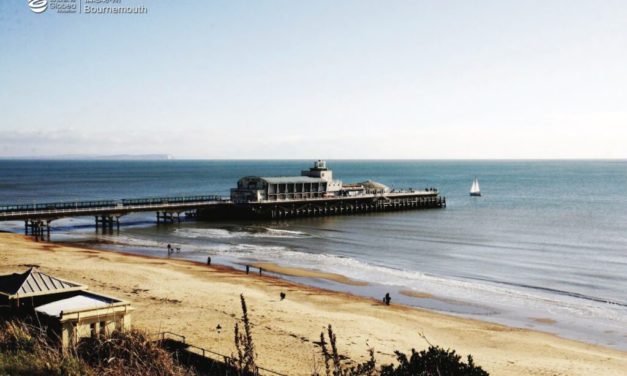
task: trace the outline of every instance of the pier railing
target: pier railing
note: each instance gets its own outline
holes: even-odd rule
[[[433,197],[438,195],[438,190],[394,190],[389,192],[371,191],[365,193],[353,195],[335,196],[300,197],[298,192],[273,194],[267,199],[259,201],[251,201],[239,202],[252,204],[261,203],[276,203],[296,201],[309,201],[313,202],[320,201],[338,201],[354,199],[381,198],[396,198],[421,196],[428,197]]]
[[[118,217],[135,212],[155,211],[160,212],[187,212],[218,204],[230,203],[229,199],[214,195],[205,196],[166,197],[158,198],[149,198],[114,200],[67,202],[32,204],[4,205],[0,206],[0,221],[23,220],[52,220],[60,218],[76,216],[113,216]]]
[[[62,210],[72,210],[100,208],[104,209],[111,208],[111,209],[142,205],[177,204],[194,202],[217,201],[223,200],[222,196],[214,195],[207,195],[205,196],[162,197],[113,200],[82,201],[70,202],[61,202],[11,205],[0,205],[0,213],[13,212],[28,212],[39,211]]]

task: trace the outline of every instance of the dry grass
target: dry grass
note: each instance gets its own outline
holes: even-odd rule
[[[7,321],[0,324],[0,375],[82,375],[133,376],[138,375],[176,376],[193,375],[193,373],[177,364],[169,353],[150,340],[145,334],[139,331],[132,331],[127,333],[115,332],[108,336],[81,340],[77,346],[66,351],[60,351],[58,345],[49,341],[47,333],[38,328],[19,321]]]
[[[0,375],[31,375],[35,376],[52,375],[97,375],[86,364],[76,357],[63,355],[53,344],[49,343],[45,332],[19,321],[8,321],[0,324]]]
[[[113,332],[109,336],[88,338],[81,340],[74,350],[76,356],[92,368],[98,375],[115,376],[137,376],[144,375],[167,376],[192,375],[193,373],[177,364],[169,353],[151,340],[141,331],[134,330],[129,332]]]
[[[259,375],[259,369],[256,363],[256,354],[252,336],[251,324],[248,315],[248,311],[245,299],[243,293],[240,296],[242,312],[242,316],[241,320],[244,332],[240,332],[240,327],[238,323],[235,324],[234,333],[234,340],[237,353],[227,363],[240,375]]]

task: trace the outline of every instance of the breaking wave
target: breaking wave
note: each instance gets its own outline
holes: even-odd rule
[[[184,228],[175,230],[174,235],[180,237],[198,239],[219,239],[242,238],[252,237],[253,238],[300,238],[309,236],[307,233],[299,231],[261,227],[250,227],[252,228],[240,229],[232,231],[227,229],[219,228]]]

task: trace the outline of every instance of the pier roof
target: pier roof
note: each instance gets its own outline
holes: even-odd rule
[[[16,273],[0,276],[0,294],[8,296],[11,298],[21,298],[40,295],[81,290],[87,287],[77,283],[67,281],[54,277],[50,276],[32,267],[23,273]]]
[[[273,184],[296,183],[316,183],[327,182],[324,179],[305,176],[288,176],[284,177],[260,177],[268,183]]]

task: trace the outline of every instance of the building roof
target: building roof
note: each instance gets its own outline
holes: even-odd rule
[[[32,267],[23,273],[16,273],[0,276],[0,295],[5,295],[11,298],[20,298],[39,295],[52,294],[63,292],[81,290],[86,288],[86,286],[76,283],[63,280],[43,273]]]
[[[389,187],[381,183],[375,181],[369,180],[357,184],[369,189],[373,189],[386,190],[386,191],[390,189]]]
[[[35,311],[54,317],[60,317],[65,312],[71,312],[96,309],[106,307],[112,304],[121,302],[120,301],[94,294],[86,294],[80,294],[72,297],[51,302],[52,303],[45,304],[35,308]]]
[[[305,176],[287,176],[285,177],[259,177],[263,180],[270,184],[298,183],[315,183],[328,182],[321,178],[317,178]]]

